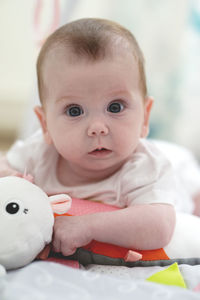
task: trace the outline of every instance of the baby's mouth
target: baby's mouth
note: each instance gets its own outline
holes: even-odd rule
[[[92,151],[88,153],[95,156],[104,156],[110,154],[112,151],[108,149],[104,148],[97,148]]]

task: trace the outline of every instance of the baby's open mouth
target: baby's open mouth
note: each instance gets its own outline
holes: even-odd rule
[[[104,148],[97,148],[92,151],[88,153],[90,154],[95,155],[97,156],[98,154],[99,156],[102,155],[100,156],[106,155],[112,152],[111,150]]]
[[[92,152],[103,151],[108,150],[105,148],[99,148],[101,149],[96,149]]]

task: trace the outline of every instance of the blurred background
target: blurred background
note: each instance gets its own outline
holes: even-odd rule
[[[200,6],[200,0],[85,0],[0,0],[0,128],[0,151],[6,151],[17,138],[24,138],[30,135],[39,125],[33,112],[33,107],[39,103],[37,91],[35,65],[39,50],[46,37],[59,26],[65,23],[78,18],[91,17],[109,18],[120,23],[133,32],[143,51],[146,61],[146,71],[149,94],[155,98],[155,102],[151,119],[150,137],[174,142],[186,146],[194,152],[200,160],[200,144],[198,139],[200,135]]]

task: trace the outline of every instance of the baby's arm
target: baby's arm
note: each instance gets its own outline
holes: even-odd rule
[[[126,247],[144,250],[147,249],[155,249],[163,247],[168,244],[172,236],[175,225],[175,213],[174,209],[172,205],[164,204],[147,204],[143,205],[136,205],[110,213],[106,213],[100,218],[95,219],[95,215],[94,218],[93,231],[95,236],[97,240],[105,242],[109,242],[115,244]],[[100,222],[104,223],[102,224],[103,230],[97,230],[102,227]]]
[[[70,255],[74,253],[77,248],[86,245],[93,239],[101,242],[105,242],[114,244],[128,248],[140,249],[140,250],[161,248],[168,244],[172,236],[175,224],[175,212],[173,206],[166,204],[147,204],[143,205],[134,205],[130,207],[111,212],[99,213],[89,215],[72,217],[57,217],[55,222],[54,231],[53,246],[55,251],[61,252],[65,255]]]
[[[21,173],[11,167],[8,162],[5,155],[4,155],[0,153],[0,177],[9,176],[21,176]]]

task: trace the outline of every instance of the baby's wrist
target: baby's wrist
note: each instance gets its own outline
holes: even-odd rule
[[[87,216],[90,216],[89,225],[89,229],[91,237],[92,240],[103,241],[103,235],[105,238],[106,232],[106,231],[104,227],[104,220],[103,222],[104,217],[104,213],[100,212],[102,213],[97,213],[89,215]]]
[[[95,231],[96,233],[95,226],[95,217],[93,217],[93,214],[87,214],[89,215],[84,215],[80,217],[83,218],[83,226],[85,227],[86,233],[85,233],[87,236],[88,240],[92,241],[96,236]]]

